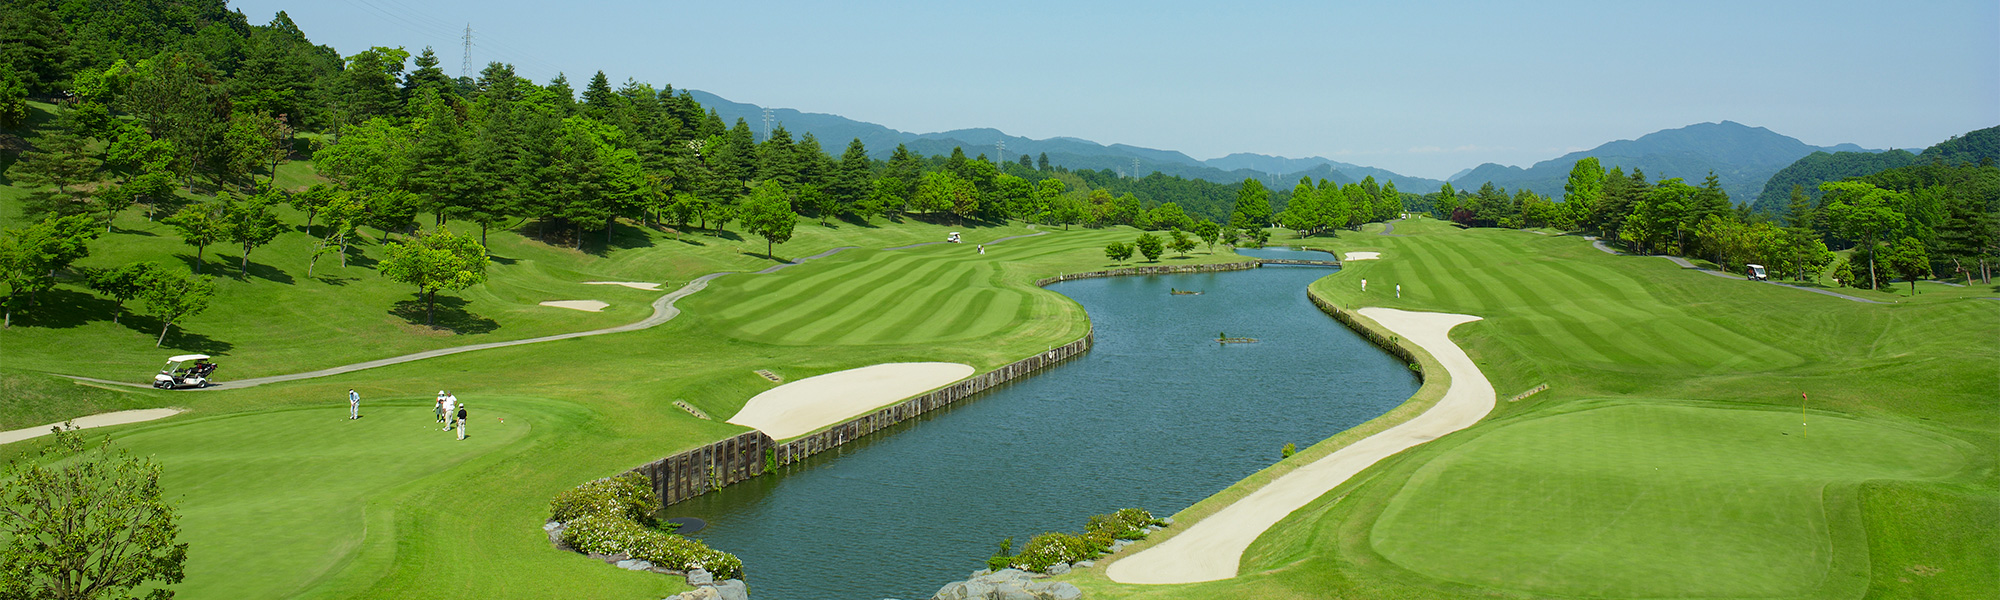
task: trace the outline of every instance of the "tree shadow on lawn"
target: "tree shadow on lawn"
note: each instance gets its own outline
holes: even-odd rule
[[[874,229],[880,228],[880,226],[870,223],[867,219],[851,214],[843,214],[836,217],[836,220],[842,222],[860,227]]]
[[[352,282],[359,281],[359,277],[351,277],[329,274],[321,274],[313,277],[313,279],[323,284],[335,286],[345,286]]]
[[[469,312],[466,308],[470,303],[460,297],[440,295],[435,300],[433,329],[449,331],[458,335],[485,334],[496,330],[501,326],[495,321]],[[425,326],[426,304],[420,293],[413,299],[398,301],[387,313],[403,319],[410,325],[421,328]]]
[[[186,350],[214,356],[225,356],[234,348],[233,343],[215,339],[200,333],[190,331],[178,323],[168,330],[160,349],[164,350],[169,349]],[[155,340],[159,339],[163,322],[156,318],[148,315],[128,315],[120,321],[121,325]]]
[[[491,262],[502,265],[512,265],[518,263],[517,259],[492,254],[488,253],[488,258]]]
[[[296,280],[288,273],[274,266],[251,261],[247,270],[247,275],[273,282],[289,285],[295,284]],[[239,271],[239,276],[245,275],[246,273]]]
[[[90,294],[68,289],[56,288],[35,294],[34,304],[25,310],[15,310],[12,316],[12,326],[17,327],[34,327],[54,329],[66,329],[78,327],[92,321],[110,321],[117,310],[115,302]],[[135,300],[127,303],[128,310],[141,302]]]

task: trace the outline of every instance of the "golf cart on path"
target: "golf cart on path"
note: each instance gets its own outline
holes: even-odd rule
[[[1765,266],[1754,264],[1746,264],[1746,279],[1752,281],[1768,281],[1768,275]]]
[[[154,377],[153,387],[163,389],[204,388],[212,384],[210,377],[218,365],[209,361],[209,355],[191,354],[170,357],[164,368]],[[188,363],[193,362],[183,367],[183,363]]]

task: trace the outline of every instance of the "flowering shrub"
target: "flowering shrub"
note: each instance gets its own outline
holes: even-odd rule
[[[588,482],[560,494],[550,502],[551,520],[565,523],[560,536],[564,544],[581,552],[610,555],[621,554],[667,568],[681,570],[702,568],[722,578],[736,578],[742,575],[742,563],[736,556],[713,549],[700,542],[659,530],[651,514],[659,502],[645,476],[635,473]]]
[[[1153,518],[1149,512],[1142,509],[1126,508],[1109,514],[1092,516],[1087,523],[1087,531],[1093,534],[1104,532],[1116,539],[1142,539],[1146,536],[1145,526],[1165,523]]]
[[[557,495],[550,503],[550,520],[566,522],[588,515],[603,513],[617,513],[639,524],[653,523],[652,512],[660,504],[647,477],[637,473],[628,473],[617,477],[590,481]]]
[[[1017,568],[1040,572],[1057,563],[1071,563],[1093,557],[1099,552],[1100,548],[1093,548],[1091,544],[1080,536],[1064,533],[1044,533],[1031,539],[1020,553],[1013,558],[1013,565]]]
[[[619,515],[602,513],[583,516],[566,523],[561,535],[563,542],[570,547],[588,553],[607,554],[621,554],[663,567],[680,570],[703,568],[722,578],[740,577],[742,568],[741,560],[730,554],[712,549],[701,542],[647,528]]]

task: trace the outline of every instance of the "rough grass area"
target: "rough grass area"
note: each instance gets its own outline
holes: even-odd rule
[[[1873,305],[1684,270],[1661,258],[1604,255],[1579,238],[1500,230],[1463,230],[1426,220],[1397,222],[1395,237],[1354,231],[1303,242],[1340,251],[1381,251],[1382,260],[1358,261],[1313,286],[1341,307],[1377,306],[1480,315],[1486,320],[1456,329],[1454,336],[1495,384],[1501,403],[1481,425],[1392,457],[1286,518],[1247,549],[1235,579],[1182,586],[1130,586],[1108,582],[1097,568],[1070,576],[1094,596],[1112,598],[1284,598],[1689,597],[1888,598],[1987,597],[2000,574],[2000,483],[1993,460],[2000,448],[2000,304],[1995,289],[1919,283],[1917,295],[1865,292],[1892,305]],[[1195,519],[1271,479],[1262,472],[1175,517]],[[1799,425],[1801,392],[1809,394],[1809,435]],[[1549,390],[1514,402],[1507,399],[1542,384]]]

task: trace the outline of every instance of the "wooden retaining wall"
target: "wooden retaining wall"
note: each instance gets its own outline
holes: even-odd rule
[[[895,424],[956,403],[978,393],[1087,352],[1094,340],[1093,333],[1087,330],[1084,336],[1072,342],[852,419],[829,428],[781,443],[760,431],[754,431],[673,455],[632,470],[649,477],[663,505],[671,505],[718,488],[764,474],[768,458],[780,466],[797,462],[815,454],[833,449]]]

